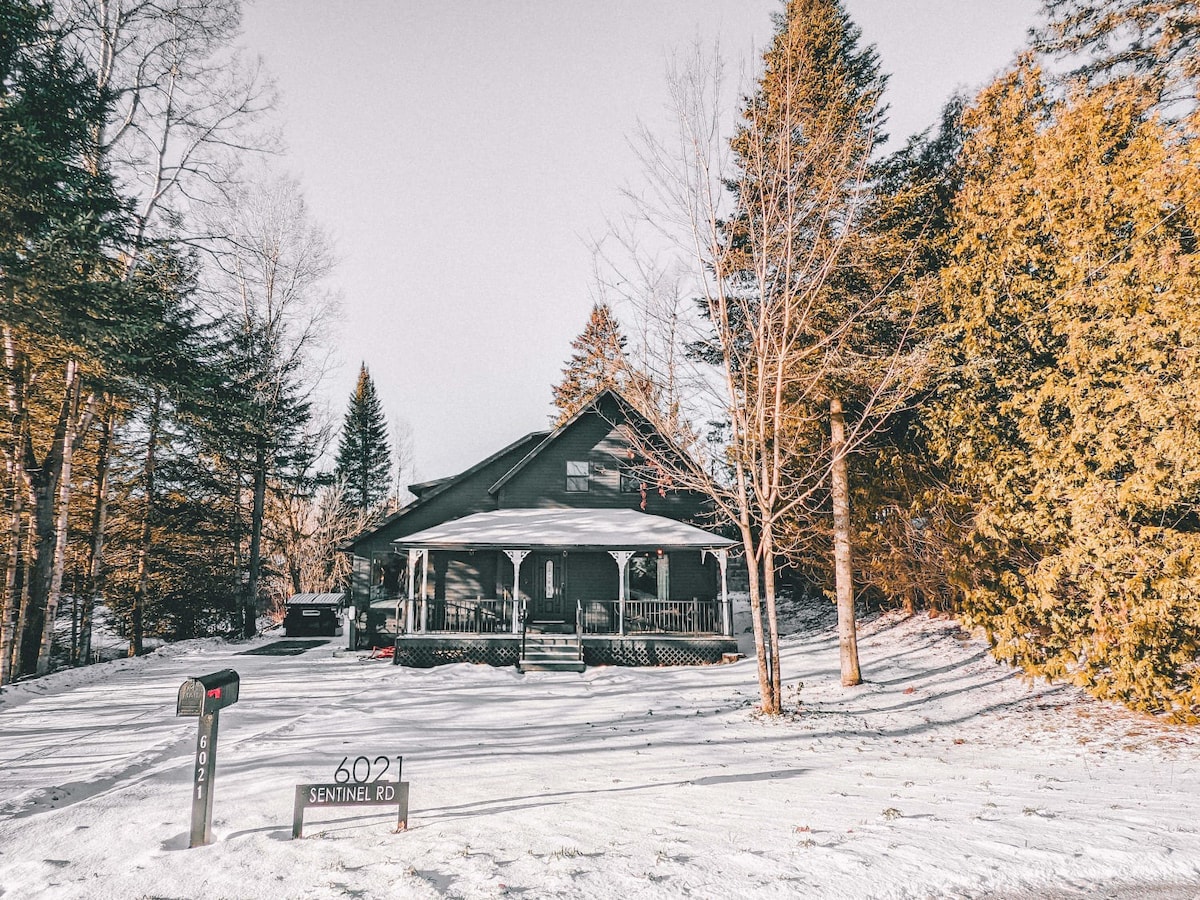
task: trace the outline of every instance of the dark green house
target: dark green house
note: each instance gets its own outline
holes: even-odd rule
[[[704,495],[660,487],[637,450],[649,438],[667,444],[642,416],[616,392],[604,391],[558,429],[531,433],[455,476],[410,486],[417,499],[346,545],[353,555],[351,643],[356,647],[395,645],[396,662],[415,666],[467,660],[533,668],[579,668],[587,664],[671,664],[715,662],[736,651],[725,577],[730,540],[711,532],[711,502]]]

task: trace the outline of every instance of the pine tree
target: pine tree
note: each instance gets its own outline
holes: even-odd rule
[[[48,671],[55,612],[62,592],[74,456],[85,440],[94,410],[94,388],[130,320],[137,318],[140,308],[116,285],[116,254],[128,237],[123,207],[107,173],[88,163],[91,132],[105,116],[106,104],[84,64],[63,48],[62,35],[51,26],[46,5],[18,0],[0,1],[0,337],[0,377],[5,383],[7,433],[0,436],[5,482],[6,538],[3,614],[0,618],[0,683],[12,672]]]
[[[838,0],[790,0],[781,16],[757,89],[744,108],[743,123],[731,144],[741,173],[736,185],[738,210],[726,226],[730,263],[741,269],[769,315],[751,310],[769,351],[781,366],[754,389],[784,396],[786,404],[765,444],[783,441],[789,448],[776,476],[760,485],[769,508],[790,510],[780,530],[764,530],[764,535],[778,542],[789,532],[799,543],[777,543],[777,551],[794,554],[812,542],[812,531],[831,531],[826,523],[787,529],[805,505],[783,498],[778,485],[786,481],[807,484],[818,469],[828,472],[834,582],[838,608],[843,684],[860,682],[854,621],[855,594],[851,551],[849,459],[884,413],[881,403],[897,370],[894,357],[907,322],[882,302],[885,288],[895,277],[894,264],[905,255],[867,223],[871,152],[881,139],[884,83],[874,47],[859,45],[861,34]],[[764,580],[775,577],[764,568]]]
[[[605,302],[593,306],[585,330],[570,344],[575,350],[564,369],[562,382],[553,388],[553,403],[558,412],[554,422],[556,426],[562,424],[605,388],[622,391],[631,378],[629,365],[626,355],[626,340],[610,307]]]
[[[364,512],[373,510],[389,496],[392,465],[385,416],[373,382],[364,361],[361,366],[357,384],[350,397],[336,459],[335,474],[345,485],[345,497],[348,505]]]

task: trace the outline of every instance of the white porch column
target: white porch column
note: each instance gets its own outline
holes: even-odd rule
[[[718,562],[721,578],[721,604],[723,623],[723,632],[726,637],[733,637],[733,622],[732,611],[727,588],[727,573],[728,551],[724,549],[712,551]]]
[[[415,626],[415,612],[414,605],[416,586],[416,561],[428,552],[417,548],[409,548],[408,553],[408,589],[405,601],[405,629],[406,633],[413,633]]]
[[[421,611],[420,615],[421,625],[420,629],[422,633],[427,632],[427,610],[428,588],[429,562],[429,550],[422,550],[423,556],[422,584],[421,599]]]
[[[512,627],[512,633],[516,634],[520,632],[519,621],[520,598],[519,585],[519,577],[522,561],[529,554],[530,550],[505,550],[504,552],[509,558],[513,565],[514,571],[513,600]]]
[[[723,549],[706,549],[701,551],[703,563],[706,554],[712,554],[719,564],[721,579],[721,600],[722,632],[725,637],[733,637],[733,624],[732,612],[729,600],[727,586],[727,573],[728,551]]]
[[[627,565],[634,552],[622,550],[618,551],[610,550],[610,554],[618,564],[619,572],[618,588],[619,620],[619,635],[625,635],[625,606],[626,602],[625,587],[625,574]]]

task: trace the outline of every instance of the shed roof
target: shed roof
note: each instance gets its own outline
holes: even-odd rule
[[[716,549],[732,547],[735,542],[680,521],[627,509],[580,509],[504,509],[478,513],[444,523],[413,533],[393,542],[397,548],[458,550],[477,549],[573,549],[577,550]]]
[[[299,593],[293,595],[287,599],[287,605],[337,605],[344,601],[345,597],[344,593]]]

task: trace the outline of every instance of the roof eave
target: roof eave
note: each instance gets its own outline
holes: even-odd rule
[[[640,543],[636,542],[601,544],[544,544],[513,542],[496,543],[492,542],[467,543],[453,542],[408,542],[401,538],[391,543],[399,549],[418,549],[461,552],[517,550],[521,549],[573,552],[641,551],[658,550],[668,552],[729,550],[736,544],[726,539],[716,538],[711,542],[702,544],[678,544],[651,542]]]
[[[410,503],[392,513],[375,526],[363,530],[347,541],[338,546],[338,552],[351,553],[359,542],[407,514],[417,507],[425,504],[468,477],[519,446],[524,442],[531,441],[537,436],[547,434],[543,431],[534,431],[527,434],[465,470],[456,475],[421,483],[425,485],[435,485],[425,493],[419,495]]]

